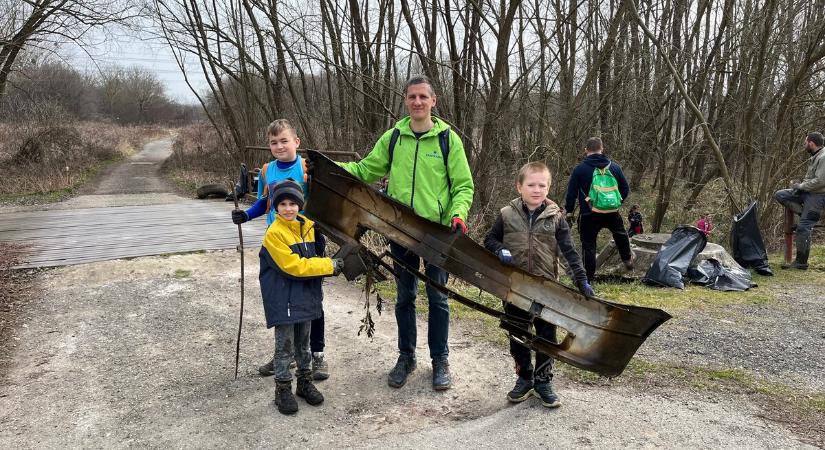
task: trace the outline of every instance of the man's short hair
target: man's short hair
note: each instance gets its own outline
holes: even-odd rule
[[[403,95],[406,96],[408,88],[413,85],[420,84],[427,84],[429,88],[430,96],[435,95],[432,83],[428,77],[424,75],[414,75],[408,79],[404,86]]]
[[[518,172],[517,179],[519,185],[523,184],[525,178],[528,173],[541,172],[548,172],[548,183],[552,183],[552,174],[549,168],[542,162],[538,161],[533,162],[529,162],[525,164],[520,168]]]
[[[286,130],[290,130],[295,138],[297,137],[297,133],[295,129],[290,122],[286,119],[277,119],[269,124],[267,131],[267,137],[276,136]]]
[[[587,140],[585,147],[587,152],[597,152],[603,150],[603,143],[601,139],[597,137],[592,137]]]
[[[817,147],[821,147],[825,146],[825,137],[822,133],[816,132],[812,132],[807,135],[807,140],[813,142]]]

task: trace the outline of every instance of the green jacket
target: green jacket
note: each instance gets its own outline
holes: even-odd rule
[[[389,144],[393,129],[386,131],[378,140],[370,153],[361,161],[340,164],[344,169],[366,183],[373,183],[390,172],[387,194],[391,197],[412,208],[418,215],[434,222],[449,225],[453,216],[458,216],[466,221],[475,191],[471,173],[461,139],[454,131],[450,131],[448,160],[445,166],[437,134],[450,127],[443,121],[433,116],[434,127],[417,140],[410,127],[410,116],[396,122],[395,128],[400,129],[400,135],[395,145],[391,168],[389,162]],[[447,179],[448,175],[451,182],[451,189]]]

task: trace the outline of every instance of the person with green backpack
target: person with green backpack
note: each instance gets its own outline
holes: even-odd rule
[[[587,140],[584,150],[587,157],[572,171],[569,179],[565,202],[568,222],[572,223],[577,199],[580,213],[578,225],[585,269],[589,283],[593,284],[596,265],[597,237],[600,231],[605,228],[610,230],[623,263],[628,270],[633,269],[633,259],[628,236],[619,209],[630,193],[629,185],[619,164],[605,156],[602,140],[596,136]]]

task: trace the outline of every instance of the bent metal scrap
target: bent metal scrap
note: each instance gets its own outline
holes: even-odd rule
[[[662,310],[614,303],[598,298],[588,298],[561,284],[500,263],[497,257],[467,237],[454,235],[449,228],[419,217],[412,210],[356,179],[319,152],[309,151],[309,156],[313,164],[313,174],[309,181],[309,194],[305,213],[320,225],[333,241],[342,246],[342,252],[350,256],[361,255],[385,267],[390,265],[376,261],[386,255],[372,255],[360,246],[358,240],[366,230],[372,230],[404,246],[429,262],[443,268],[453,275],[531,314],[564,329],[568,333],[560,343],[551,342],[523,332],[517,338],[533,348],[574,366],[610,377],[619,375],[648,336],[671,316]],[[502,319],[502,327],[514,332],[511,321],[504,315],[481,305],[472,306]],[[441,286],[437,287],[463,303],[475,303]]]

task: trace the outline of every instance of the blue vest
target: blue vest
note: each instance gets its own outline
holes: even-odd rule
[[[303,160],[301,156],[297,155],[295,163],[287,169],[278,168],[277,161],[271,161],[267,166],[266,172],[262,178],[259,178],[258,189],[258,199],[264,198],[264,179],[268,188],[267,192],[270,208],[267,214],[267,225],[271,225],[275,221],[275,217],[277,213],[277,206],[274,202],[273,193],[275,184],[290,178],[297,182],[301,185],[305,198],[307,195],[307,186],[304,177]]]

